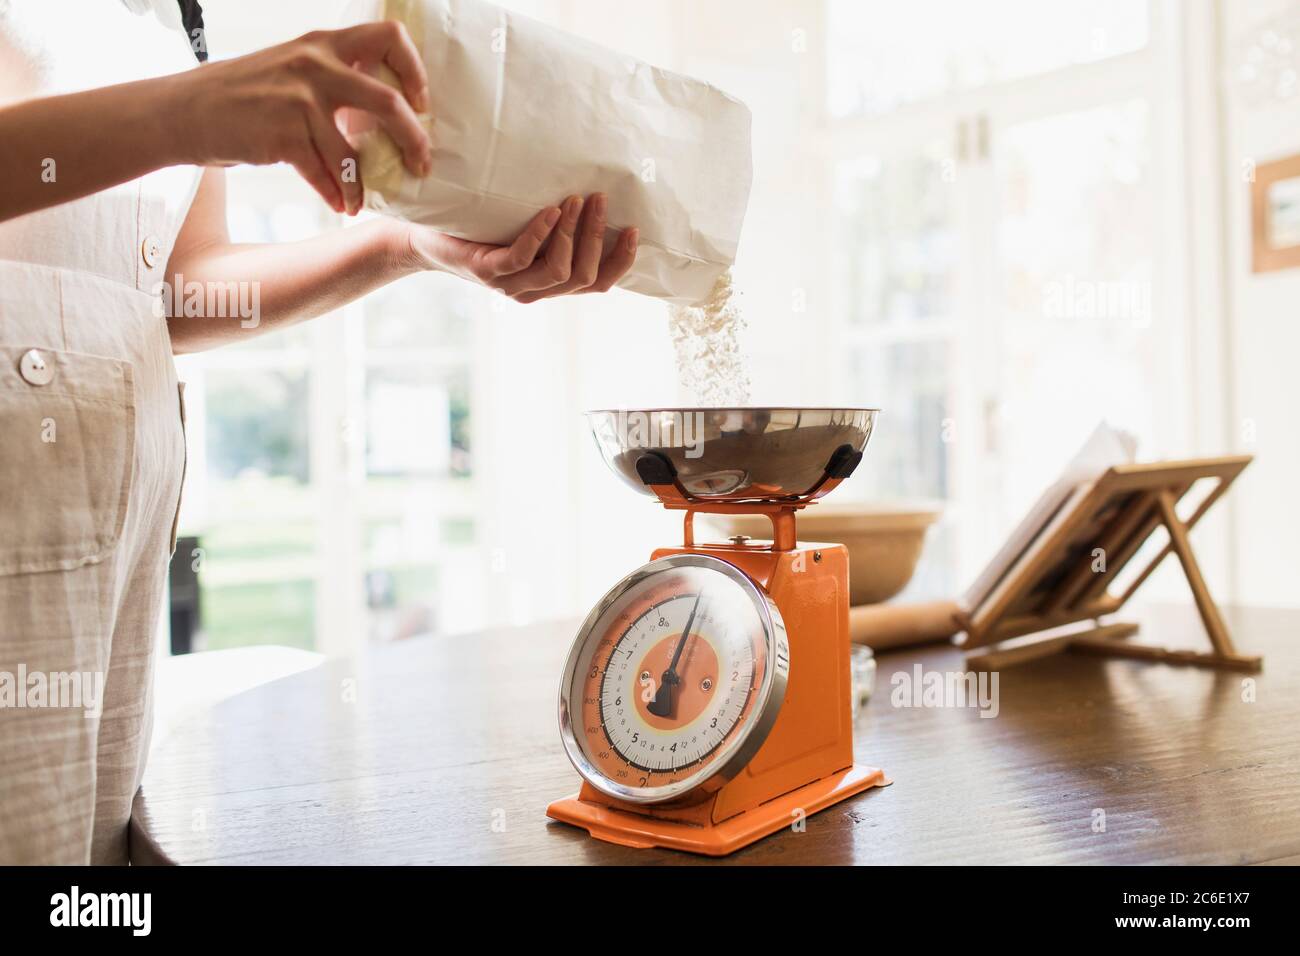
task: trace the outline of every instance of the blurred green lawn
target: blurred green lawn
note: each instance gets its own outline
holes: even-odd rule
[[[273,644],[314,650],[315,609],[314,604],[315,582],[308,580],[202,588],[202,613],[204,624],[204,650],[217,650],[259,644]]]
[[[202,551],[200,574],[204,650],[218,650],[266,643],[315,650],[315,606],[316,500],[310,488],[290,477],[244,476],[211,484],[208,522],[198,534]],[[437,590],[437,566],[426,562],[386,564],[398,608],[416,602],[429,602]],[[475,533],[472,519],[448,517],[432,530],[443,546],[471,544]],[[405,479],[370,479],[368,486],[374,500],[401,502]],[[393,519],[382,513],[366,515],[367,533]]]

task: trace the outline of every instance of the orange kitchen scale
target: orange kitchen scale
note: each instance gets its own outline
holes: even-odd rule
[[[550,804],[547,816],[585,829],[597,839],[632,847],[662,847],[715,856],[725,855],[866,789],[890,784],[882,770],[853,763],[847,552],[842,545],[797,542],[795,514],[832,490],[856,469],[874,425],[877,410],[812,408],[610,410],[587,413],[598,445],[609,467],[631,487],[684,514],[683,545],[656,549],[647,563],[618,582],[587,615],[568,654],[559,692],[559,721],[564,748],[583,781],[577,795]],[[698,514],[760,513],[772,520],[772,541],[753,541],[739,535],[724,543],[695,543],[694,517]]]

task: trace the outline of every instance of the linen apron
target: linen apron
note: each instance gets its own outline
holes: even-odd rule
[[[185,462],[183,407],[159,292],[171,248],[198,185],[198,169],[177,166],[92,196],[0,223],[0,863],[126,863],[127,823],[146,757],[152,718],[152,668]],[[0,0],[0,104],[182,71],[196,64],[175,0]],[[103,675],[102,713],[88,696],[57,695],[56,683],[72,675]],[[12,690],[20,673],[28,676],[21,703],[3,696],[5,674]],[[46,677],[46,701],[31,696],[32,674]],[[32,189],[41,189],[43,169],[31,170]]]

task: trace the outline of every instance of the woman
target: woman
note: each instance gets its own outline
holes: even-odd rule
[[[317,33],[248,56],[192,69],[204,37],[194,0],[79,0],[54,4],[0,1],[0,384],[0,799],[0,863],[121,863],[127,860],[126,827],[149,741],[153,645],[184,470],[183,403],[171,355],[213,347],[321,315],[408,273],[436,268],[491,287],[522,302],[569,293],[607,290],[632,266],[637,230],[625,230],[603,258],[605,199],[572,197],[540,211],[509,247],[470,243],[421,227],[380,220],[286,245],[235,245],[226,234],[224,165],[289,162],[334,210],[355,215],[363,200],[351,147],[335,126],[339,109],[371,113],[400,147],[406,167],[417,176],[430,170],[431,145],[415,114],[427,107],[426,76],[411,40],[400,26],[385,22]],[[180,296],[159,296],[163,283],[179,288],[258,283],[258,318],[163,314]],[[402,82],[400,95],[364,72],[382,63],[392,68]],[[61,700],[72,674],[83,680],[78,697]]]

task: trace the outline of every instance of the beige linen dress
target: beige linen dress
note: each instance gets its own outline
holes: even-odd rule
[[[81,200],[0,223],[0,680],[17,675],[100,674],[104,680],[102,714],[84,706],[0,706],[0,863],[123,863],[127,860],[126,828],[150,739],[153,661],[185,462],[182,401],[159,293],[170,250],[197,187],[198,169],[170,168]],[[174,0],[0,0],[0,105],[184,70],[196,64]],[[57,174],[59,157],[52,156],[32,175],[32,189],[42,189],[42,175]]]

